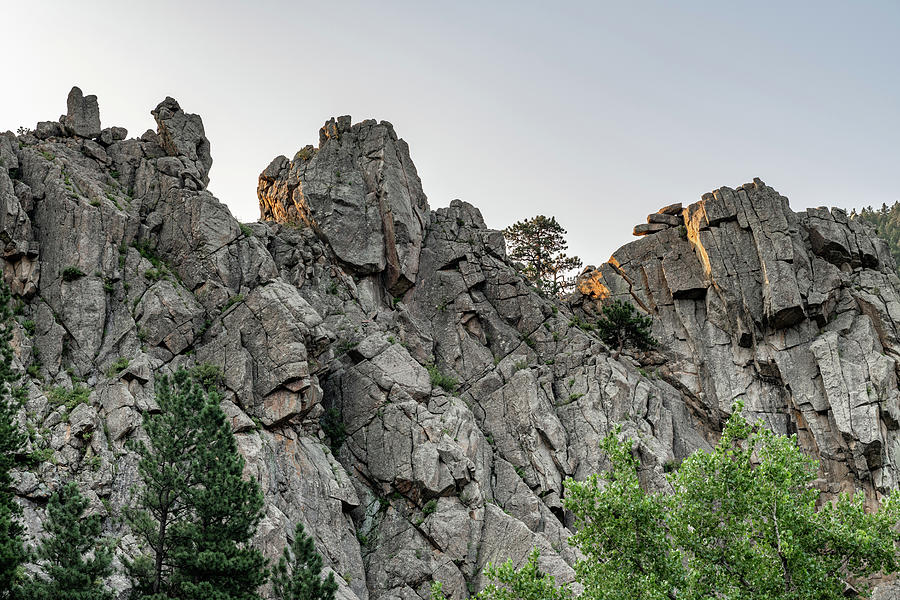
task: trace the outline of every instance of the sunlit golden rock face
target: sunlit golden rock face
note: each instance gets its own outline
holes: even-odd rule
[[[588,268],[577,278],[576,285],[578,293],[593,300],[606,300],[610,295],[610,291],[603,281],[603,276],[600,270]]]

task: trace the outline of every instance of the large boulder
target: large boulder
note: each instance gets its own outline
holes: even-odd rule
[[[67,133],[84,138],[97,138],[101,132],[100,118],[98,100],[96,95],[84,96],[82,90],[76,86],[70,90],[67,100],[67,113],[63,119],[63,124]]]

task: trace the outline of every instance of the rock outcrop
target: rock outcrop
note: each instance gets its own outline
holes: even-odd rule
[[[879,493],[896,483],[898,282],[884,245],[839,211],[790,212],[786,200],[760,182],[735,190],[724,188],[685,209],[670,206],[649,221],[662,229],[622,248],[601,268],[585,270],[571,305],[543,297],[508,263],[502,234],[487,228],[477,208],[458,200],[431,211],[405,144],[387,122],[331,120],[322,128],[318,147],[275,159],[259,177],[260,223],[241,224],[206,189],[211,156],[201,120],[167,97],[153,112],[158,128],[132,140],[120,127],[101,129],[95,105],[73,89],[68,118],[22,135],[0,134],[0,233],[4,277],[22,303],[15,342],[30,397],[20,416],[29,433],[29,450],[47,458],[35,472],[19,472],[16,484],[31,537],[40,536],[45,500],[65,480],[76,479],[101,515],[118,516],[137,479],[135,458],[125,443],[142,436],[141,411],[154,410],[154,374],[197,365],[222,374],[223,404],[247,461],[247,475],[261,482],[267,509],[255,541],[275,559],[298,521],[306,524],[346,600],[429,598],[430,581],[441,580],[449,597],[462,599],[485,584],[480,570],[489,562],[525,559],[532,546],[542,548],[541,565],[561,581],[572,581],[575,555],[566,543],[572,520],[562,508],[564,478],[582,478],[605,465],[597,441],[616,424],[638,441],[646,486],[666,490],[665,470],[697,449],[710,447],[735,397],[745,397],[749,412],[781,432],[798,431],[806,448],[823,461],[823,486],[830,492],[859,485]],[[588,325],[601,303],[621,296],[652,315],[661,348],[651,354],[614,358]],[[116,561],[138,550],[122,521],[110,518],[107,532],[121,537]]]
[[[427,201],[406,143],[397,137],[390,122],[369,120],[352,125],[349,115],[328,121],[321,130],[319,148],[308,146],[299,151],[291,162],[284,156],[276,157],[259,178],[261,219],[290,224],[304,223],[312,227],[330,247],[338,259],[359,273],[383,273],[386,290],[398,296],[415,284],[421,247],[429,211]]]
[[[823,484],[829,492],[858,488],[881,493],[896,487],[900,473],[900,399],[897,376],[900,348],[897,333],[900,322],[900,285],[887,244],[840,209],[810,209],[800,214],[791,211],[785,198],[758,179],[737,189],[721,188],[681,211],[682,225],[628,244],[598,269],[589,268],[579,277],[579,310],[587,319],[608,299],[629,299],[654,317],[654,333],[664,344],[660,374],[678,387],[710,424],[722,422],[734,400],[743,398],[747,409],[781,433],[797,433],[804,447],[822,461]]]

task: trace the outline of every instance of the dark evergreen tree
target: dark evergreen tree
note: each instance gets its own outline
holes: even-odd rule
[[[23,398],[23,391],[17,384],[19,376],[12,368],[14,354],[10,343],[13,332],[12,311],[10,307],[11,296],[8,287],[0,281],[0,599],[10,598],[22,565],[27,557],[22,540],[23,529],[20,521],[21,507],[16,503],[10,473],[25,444],[25,438],[18,426],[16,417]]]
[[[188,501],[194,516],[181,531],[178,547],[174,556],[176,584],[185,600],[254,600],[259,598],[257,591],[268,578],[267,561],[258,549],[249,544],[263,513],[264,499],[257,481],[242,478],[245,462],[238,450],[231,426],[220,406],[218,393],[212,391],[198,418],[198,445],[192,468],[194,485],[188,491]]]
[[[858,219],[874,227],[878,236],[887,241],[897,267],[900,268],[900,202],[896,202],[890,206],[884,203],[880,209],[874,209],[870,206],[863,209],[858,214],[854,209],[851,213],[851,218]]]
[[[316,551],[313,539],[306,534],[302,524],[297,524],[295,535],[291,550],[285,547],[282,558],[274,569],[272,577],[273,592],[277,600],[334,600],[338,587],[331,572],[325,580],[321,578],[322,563],[321,555]]]
[[[581,266],[581,260],[577,257],[570,257],[565,254],[568,245],[565,239],[566,230],[554,218],[539,215],[530,219],[517,222],[505,229],[503,233],[509,248],[509,259],[523,264],[522,275],[543,292],[556,296],[572,290],[575,280],[565,274]]]
[[[652,321],[650,317],[641,315],[630,302],[616,300],[603,307],[603,315],[597,322],[598,332],[605,343],[614,348],[614,358],[618,357],[627,344],[642,351],[651,348],[657,344],[650,331]]]
[[[190,599],[256,600],[257,590],[267,579],[266,561],[260,552],[248,544],[263,513],[263,496],[256,482],[242,479],[244,460],[239,454],[230,424],[219,406],[220,396],[214,389],[208,390],[189,371],[179,370],[172,378],[160,377],[157,382],[158,414],[145,415],[144,423],[150,443],[135,446],[140,456],[139,471],[144,484],[138,498],[139,508],[128,513],[133,532],[149,547],[150,553],[125,564],[134,584],[134,597],[144,600]]]
[[[75,482],[69,482],[52,496],[48,504],[45,525],[47,536],[39,545],[35,554],[42,573],[27,581],[22,590],[21,597],[36,600],[112,600],[114,594],[105,585],[103,580],[112,574],[111,564],[112,554],[109,544],[100,539],[102,522],[99,515],[84,516],[89,503],[80,493]]]
[[[197,384],[187,371],[180,370],[172,377],[158,377],[156,385],[156,400],[159,407],[159,413],[144,415],[143,423],[150,445],[139,442],[131,446],[140,456],[138,471],[143,483],[135,502],[137,508],[125,513],[133,532],[148,548],[150,552],[131,561],[126,561],[125,566],[134,586],[133,593],[135,598],[159,597],[166,598],[171,593],[174,566],[172,552],[178,540],[179,531],[193,516],[188,492],[195,483],[196,470],[192,465],[196,459],[199,430],[199,417],[208,399],[202,386]]]

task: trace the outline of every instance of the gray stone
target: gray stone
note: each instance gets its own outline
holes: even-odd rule
[[[673,215],[680,216],[683,210],[682,203],[678,202],[663,207],[657,212],[660,214]]]
[[[99,136],[101,131],[99,107],[96,95],[84,96],[80,88],[76,86],[70,90],[67,100],[67,112],[62,123],[69,134],[85,138],[95,138]]]
[[[331,246],[338,257],[363,275],[384,272],[388,291],[398,296],[416,282],[420,252],[428,210],[427,201],[406,144],[387,122],[364,121],[351,126],[350,117],[329,120],[320,132],[320,144],[317,150],[307,147],[290,163],[280,156],[260,175],[258,191],[262,217],[284,223],[307,223]]]
[[[462,599],[487,582],[480,573],[486,562],[523,561],[535,545],[542,550],[542,568],[569,582],[578,556],[567,544],[572,524],[562,506],[564,479],[581,479],[607,466],[596,440],[620,425],[642,461],[642,483],[650,490],[669,491],[666,467],[715,442],[735,398],[744,399],[746,415],[781,433],[796,432],[802,448],[822,463],[820,487],[828,499],[843,490],[864,489],[871,501],[897,486],[900,475],[900,401],[896,357],[900,356],[900,284],[887,246],[844,212],[814,209],[795,215],[783,197],[759,180],[706,194],[684,212],[674,205],[658,212],[658,231],[619,248],[609,262],[585,269],[566,302],[540,296],[507,259],[502,233],[487,228],[478,209],[460,200],[430,211],[407,149],[388,123],[335,118],[320,130],[320,144],[274,160],[260,175],[259,196],[263,222],[242,225],[202,186],[211,163],[201,121],[168,99],[154,111],[160,129],[130,140],[114,128],[101,131],[99,141],[0,134],[0,238],[5,278],[24,303],[14,333],[17,369],[35,365],[44,381],[25,379],[29,397],[20,419],[35,432],[28,450],[52,448],[55,460],[14,476],[29,537],[41,535],[45,500],[64,480],[79,480],[95,511],[120,511],[138,477],[131,442],[146,440],[141,414],[159,412],[155,375],[198,366],[221,386],[222,404],[246,462],[245,475],[260,483],[266,507],[253,543],[275,561],[301,521],[313,536],[328,571],[337,573],[341,599],[427,598],[432,580],[441,580],[449,597]],[[608,301],[625,299],[650,316],[658,346],[651,352],[626,351],[615,360],[591,327]],[[90,400],[64,415],[43,390],[80,383],[91,388]],[[110,519],[108,534],[122,539],[116,561],[139,550],[126,526]],[[116,589],[126,595],[129,582],[119,577]],[[71,265],[85,276],[62,277]]]
[[[89,404],[78,404],[69,415],[69,424],[71,428],[71,433],[73,436],[82,437],[87,433],[91,433],[95,430],[97,423],[97,411]]]
[[[642,236],[659,232],[669,228],[670,225],[658,223],[648,223],[644,224],[639,224],[634,227],[633,232],[633,236]]]
[[[99,141],[105,146],[109,146],[118,141],[126,140],[127,136],[127,129],[120,127],[112,127],[110,128],[105,128],[100,132]]]
[[[671,227],[683,225],[683,220],[680,215],[675,215],[663,213],[653,213],[647,216],[647,222],[650,224],[663,224]]]
[[[37,125],[34,131],[34,135],[39,139],[47,139],[53,137],[58,137],[64,135],[64,131],[63,127],[59,122],[49,121],[42,121],[37,123]]]
[[[151,112],[158,125],[157,135],[159,144],[170,157],[180,157],[186,160],[189,166],[189,173],[204,187],[208,184],[209,180],[208,174],[212,164],[209,142],[205,135],[202,119],[198,115],[185,113],[175,99],[168,97]]]

